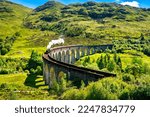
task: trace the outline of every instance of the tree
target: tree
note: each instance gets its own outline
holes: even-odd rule
[[[149,57],[150,55],[150,46],[145,46],[143,49],[144,54],[148,55]]]
[[[59,88],[60,92],[64,92],[65,91],[67,87],[67,83],[66,78],[65,80],[66,75],[62,77],[61,76],[59,85],[60,89]]]
[[[107,65],[110,61],[110,56],[107,52],[104,58],[105,68]]]
[[[145,40],[143,33],[141,33],[140,40],[143,41]]]
[[[133,75],[129,74],[125,73],[127,74],[123,74],[122,79],[122,80],[126,82],[131,81],[133,81],[135,79]]]
[[[116,64],[122,69],[122,64],[121,59],[118,55],[118,59]]]
[[[115,62],[112,60],[108,63],[107,68],[111,73],[115,68]]]
[[[141,86],[137,88],[137,89],[132,92],[132,98],[135,100],[149,100],[150,98],[150,85],[148,86]]]
[[[113,57],[115,62],[117,63],[117,53],[114,53],[114,57]]]
[[[40,55],[35,51],[34,50],[32,52],[26,68],[30,71],[30,69],[34,69],[35,70],[37,69],[38,72],[40,72],[40,70],[42,68],[42,61],[40,60],[41,57],[40,57]],[[41,68],[38,68],[41,67]],[[38,66],[40,66],[38,67]],[[33,71],[33,70],[32,71]]]
[[[102,54],[100,58],[98,58],[97,63],[97,64],[100,70],[101,69],[105,68],[104,58]]]
[[[6,48],[2,48],[1,51],[1,55],[5,55],[8,51]]]
[[[85,8],[81,8],[78,12],[79,14],[84,15],[88,15],[88,13],[86,9]]]
[[[5,47],[9,52],[11,48],[11,44],[7,43],[6,42]]]
[[[0,36],[0,42],[3,42],[3,40]]]
[[[136,63],[135,64],[129,65],[125,68],[126,73],[128,73],[134,75],[136,79],[139,75],[141,75],[142,70],[142,66]]]

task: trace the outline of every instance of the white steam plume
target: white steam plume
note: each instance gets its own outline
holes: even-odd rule
[[[48,49],[50,49],[52,45],[60,44],[64,44],[64,40],[61,35],[58,40],[51,40],[48,45],[47,48]]]

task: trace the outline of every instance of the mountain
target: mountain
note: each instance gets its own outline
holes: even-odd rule
[[[49,1],[43,5],[33,10],[31,14],[27,17],[25,22],[25,26],[32,29],[39,29],[43,31],[46,30],[57,32],[59,34],[63,34],[67,36],[72,37],[81,36],[82,38],[99,39],[117,39],[121,38],[125,39],[132,38],[139,38],[142,32],[146,38],[150,36],[150,9],[134,8],[136,7],[127,6],[123,6],[119,4],[115,3],[98,3],[94,2],[78,3],[74,4],[64,5],[58,2],[53,1]]]
[[[146,9],[138,8],[127,6],[123,6],[119,4],[113,3],[102,3],[90,2],[80,3],[65,5],[59,2],[54,1],[50,1],[34,9],[30,9],[21,5],[4,0],[0,0],[0,54],[8,56],[19,57],[29,57],[33,49],[37,50],[42,54],[46,49],[47,44],[53,39],[57,39],[62,33],[65,37],[65,45],[80,44],[93,44],[112,43],[112,40],[117,39],[137,39],[141,37],[141,33],[145,38],[150,38],[150,9]]]

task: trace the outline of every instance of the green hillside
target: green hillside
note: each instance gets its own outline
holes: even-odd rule
[[[129,38],[135,39],[140,38],[141,32],[145,38],[149,38],[150,34],[150,10],[146,9],[136,8],[128,6],[124,6],[114,3],[104,3],[88,2],[81,4],[76,4],[64,5],[61,3],[53,1],[50,1],[41,6],[38,7],[33,10],[25,7],[5,0],[1,0],[0,3],[0,37],[1,45],[0,47],[2,55],[8,56],[19,57],[29,57],[33,49],[38,50],[41,54],[44,52],[49,41],[53,39],[57,39],[61,34],[65,35],[65,45],[78,44],[93,44],[112,43],[112,40],[117,39],[131,39]]]
[[[12,49],[13,43],[19,38],[17,37],[21,37],[21,33],[19,32],[23,29],[23,25],[24,19],[29,13],[33,9],[30,9],[21,5],[17,4],[4,0],[0,0],[0,53],[3,55],[7,53]]]
[[[6,37],[4,36],[8,35],[6,36],[11,35],[20,29],[24,19],[32,9],[30,9],[26,7],[7,1],[3,0],[0,0],[0,25],[1,23],[0,28],[0,36]]]
[[[105,3],[87,2],[82,4],[80,3],[75,4],[63,5],[61,3],[53,1],[50,1],[45,4],[33,10],[32,12],[27,18],[25,22],[25,26],[29,28],[33,28],[37,29],[53,31],[58,33],[59,34],[63,34],[70,37],[74,37],[87,38],[99,40],[105,39],[109,40],[116,39],[124,39],[135,38],[135,39],[140,37],[141,33],[143,33],[145,37],[149,37],[150,35],[150,10],[146,9],[136,8],[128,6],[124,6],[114,3]]]
[[[29,58],[30,54],[33,49],[37,50],[38,49],[42,54],[45,50],[45,48],[48,42],[53,38],[54,38],[55,33],[46,31],[41,31],[36,29],[32,29],[32,30],[25,27],[24,26],[24,22],[27,16],[31,13],[32,9],[30,9],[21,5],[4,0],[0,0],[0,54],[2,55],[14,57],[22,57]],[[47,38],[47,42],[46,40]],[[41,42],[42,40],[42,44]]]

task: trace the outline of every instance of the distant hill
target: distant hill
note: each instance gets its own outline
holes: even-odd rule
[[[117,39],[122,38],[126,39],[131,38],[139,38],[142,32],[146,38],[150,36],[150,9],[134,8],[136,7],[127,6],[123,6],[119,4],[115,3],[105,3],[87,2],[82,4],[80,3],[74,4],[64,5],[58,2],[53,1],[49,1],[43,5],[33,10],[31,14],[27,17],[25,22],[25,26],[32,29],[34,28],[43,30],[47,30],[56,32],[60,34],[60,33],[71,37],[80,36],[84,38],[103,39]]]

